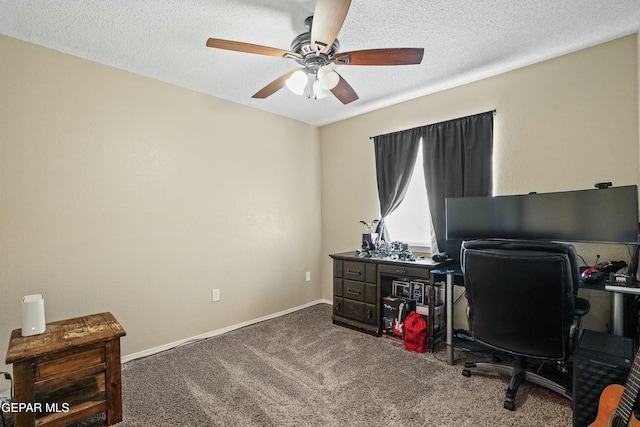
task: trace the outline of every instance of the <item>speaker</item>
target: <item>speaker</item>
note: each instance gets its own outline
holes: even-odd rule
[[[44,307],[44,298],[42,294],[34,294],[30,295],[24,296],[22,300],[22,326],[21,335],[25,337],[44,333],[46,329]]]
[[[634,357],[634,344],[632,338],[617,336],[597,331],[585,330],[578,346],[574,353],[573,372],[573,427],[585,427],[591,424],[596,418],[600,396],[605,387],[614,383],[624,385],[630,370]]]

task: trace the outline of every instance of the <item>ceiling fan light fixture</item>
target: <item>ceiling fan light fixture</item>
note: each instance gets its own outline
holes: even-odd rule
[[[320,84],[318,80],[317,80],[313,83],[313,87],[314,97],[316,99],[322,99],[328,97],[331,93],[330,91],[323,88]]]
[[[306,72],[302,70],[298,70],[291,75],[285,82],[287,88],[297,95],[302,95],[308,83],[308,78]]]
[[[331,66],[327,65],[322,67],[318,70],[317,77],[321,87],[325,90],[329,91],[336,87],[340,80],[340,76],[335,72]]]
[[[267,98],[286,86],[294,93],[316,99],[321,98],[329,92],[345,105],[359,99],[358,95],[345,79],[334,70],[336,66],[356,65],[361,66],[411,65],[422,63],[425,48],[385,48],[358,50],[340,53],[340,44],[337,38],[350,7],[352,0],[317,0],[313,15],[305,19],[306,32],[300,34],[293,39],[289,50],[231,40],[209,38],[206,43],[207,47],[294,60],[301,68],[287,72],[266,85],[251,97],[261,99]]]

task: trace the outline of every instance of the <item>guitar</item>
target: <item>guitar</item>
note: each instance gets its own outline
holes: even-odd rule
[[[397,317],[394,321],[393,330],[394,334],[400,337],[404,336],[403,326],[404,324],[401,319],[402,314],[403,314],[405,303],[401,302],[398,309],[398,313]]]
[[[632,366],[624,387],[617,384],[608,385],[601,394],[598,407],[598,411],[596,419],[589,427],[640,427],[640,423],[633,413],[634,404],[640,390],[640,349],[636,355]]]

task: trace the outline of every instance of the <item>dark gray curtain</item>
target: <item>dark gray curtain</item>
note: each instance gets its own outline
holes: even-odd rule
[[[424,165],[424,172],[433,228],[436,240],[444,240],[446,236],[446,225],[445,198],[450,197],[481,196],[489,196],[492,188],[492,163],[493,119],[494,111],[484,113],[425,126],[422,128]]]
[[[377,181],[381,215],[381,220],[377,228],[380,240],[390,241],[390,237],[386,231],[384,224],[384,218],[398,207],[404,198],[414,168],[420,141],[420,128],[412,129],[374,137],[374,143]]]

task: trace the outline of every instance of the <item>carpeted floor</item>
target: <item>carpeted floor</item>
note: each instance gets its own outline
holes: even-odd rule
[[[495,375],[474,375],[469,378],[461,376],[462,362],[450,367],[444,361],[444,352],[419,354],[407,352],[400,342],[383,337],[378,338],[331,324],[331,305],[317,305],[303,310],[192,344],[180,347],[123,365],[123,421],[118,427],[156,426],[571,426],[571,405],[534,386],[526,386],[519,392],[514,413],[502,408],[507,378]],[[103,416],[81,424],[85,426],[104,423]]]

